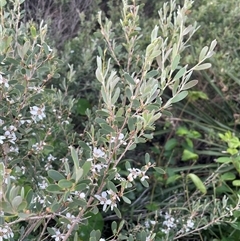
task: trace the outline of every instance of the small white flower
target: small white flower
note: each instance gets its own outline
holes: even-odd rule
[[[3,84],[7,89],[9,87],[8,80],[2,77],[1,73],[0,75],[0,84]]]
[[[6,126],[2,129],[5,131],[4,135],[11,143],[15,144],[15,142],[17,138],[15,132],[17,130],[15,126],[11,125],[7,128]]]
[[[0,144],[1,144],[5,143],[2,141],[7,138],[4,136],[0,136]]]
[[[98,241],[107,241],[103,238],[102,238]]]
[[[79,195],[79,196],[81,199],[85,199],[86,195],[85,193],[81,192]]]
[[[30,107],[30,112],[32,116],[32,118],[35,122],[38,121],[39,121],[46,117],[45,112],[44,114],[45,108],[45,107],[40,108],[36,106],[32,106],[34,107]]]
[[[125,134],[121,133],[118,135],[118,139],[117,137],[111,137],[110,143],[114,143],[118,141],[122,144],[124,145],[128,144],[124,141],[123,142],[124,136],[124,135]]]
[[[46,180],[43,180],[42,183],[38,183],[39,188],[42,189],[46,189],[48,186],[48,182],[47,184]]]
[[[112,203],[110,199],[107,199],[107,191],[106,193],[105,191],[101,193],[101,197],[100,195],[94,195],[100,202],[101,205],[103,205],[103,211],[105,211],[108,205],[110,205]]]
[[[105,156],[105,152],[104,152],[99,148],[94,147],[93,154],[93,155],[95,158],[104,157]]]
[[[55,161],[53,160],[58,159],[50,154],[47,159],[49,160],[47,161]]]
[[[136,168],[129,168],[128,170],[130,173],[127,178],[131,183],[134,179],[135,179],[141,175],[141,170],[140,170]]]
[[[1,127],[4,123],[4,122],[1,118],[0,120],[0,125]]]
[[[108,166],[101,163],[98,164],[92,165],[91,170],[93,173],[96,173],[96,170],[99,174],[101,170],[101,169],[105,168]]]
[[[53,228],[55,232],[55,235],[50,236],[53,238],[55,238],[55,241],[61,241],[64,237],[63,233],[62,235],[59,229]]]
[[[144,174],[146,173],[142,173],[142,176],[140,180],[141,180],[141,182],[145,181],[145,179],[149,179],[150,178],[146,175]]]

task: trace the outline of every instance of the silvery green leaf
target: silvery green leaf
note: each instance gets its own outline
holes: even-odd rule
[[[172,62],[171,69],[173,71],[176,69],[180,61],[180,56],[178,53],[174,58]]]
[[[136,85],[135,81],[134,80],[128,73],[124,73],[124,77],[130,84],[135,85]]]
[[[156,24],[153,30],[152,29],[151,38],[151,42],[153,42],[157,37],[159,28]]]
[[[199,55],[199,60],[197,61],[202,62],[200,61],[204,60],[204,58],[205,58],[208,51],[208,46],[204,46],[206,47],[203,47]]]
[[[182,34],[183,36],[188,34],[188,33],[194,29],[195,28],[191,25],[188,26],[188,27],[184,29]]]
[[[209,51],[213,51],[217,44],[217,43],[216,39],[212,41],[210,46]]]
[[[178,79],[176,79],[172,88],[172,96],[176,96],[175,95],[178,89],[180,80]]]
[[[190,81],[186,84],[183,86],[182,90],[186,90],[191,88],[195,86],[198,82],[198,80],[194,80]]]
[[[182,100],[188,95],[188,91],[183,91],[181,92],[175,96],[171,99],[170,100],[171,105],[173,103],[174,103],[178,102]]]
[[[179,71],[178,71],[174,77],[174,79],[178,79],[182,77],[186,72],[186,67],[181,68]]]
[[[210,68],[212,66],[211,63],[205,63],[200,65],[199,65],[195,67],[194,66],[194,70],[202,70]]]
[[[113,98],[112,96],[111,104],[114,105],[118,99],[120,94],[120,89],[118,86],[115,91]]]
[[[148,78],[152,78],[159,74],[159,71],[155,70],[153,70],[149,71],[146,75],[147,80]]]

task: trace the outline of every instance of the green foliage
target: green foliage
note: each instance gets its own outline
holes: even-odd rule
[[[117,3],[109,3],[105,6],[109,11],[111,18],[107,20],[100,11],[97,16],[99,30],[93,35],[97,25],[81,16],[85,32],[69,42],[61,54],[62,62],[55,57],[56,53],[46,42],[47,26],[43,24],[22,23],[21,0],[8,4],[3,0],[0,7],[2,12],[0,37],[1,41],[0,48],[1,71],[0,76],[0,141],[1,145],[0,180],[1,205],[0,226],[3,239],[22,240],[50,239],[57,240],[141,240],[173,240],[194,238],[203,239],[202,230],[209,230],[214,233],[217,225],[223,230],[226,223],[237,230],[238,220],[239,198],[237,190],[239,183],[237,176],[240,171],[238,154],[239,139],[230,132],[209,138],[216,138],[217,151],[205,149],[201,152],[196,145],[203,137],[202,130],[210,130],[205,126],[174,123],[175,107],[187,102],[182,110],[180,117],[187,108],[188,104],[207,97],[203,91],[190,91],[199,83],[194,76],[194,72],[210,68],[213,63],[207,62],[213,55],[217,45],[215,37],[204,47],[199,47],[197,57],[188,64],[186,55],[189,51],[190,41],[198,28],[196,23],[189,23],[188,14],[191,10],[192,1],[186,0],[180,7],[174,0],[164,4],[158,12],[158,18],[146,23],[142,11],[148,8],[124,0],[121,6]],[[148,147],[156,140],[160,119],[165,121],[161,132],[170,133],[161,149]],[[202,152],[217,156],[216,164],[199,163]],[[227,142],[227,155],[221,155],[222,141]],[[121,16],[112,12],[121,8]],[[87,121],[78,128],[78,122]],[[91,36],[90,41],[86,41],[86,36]],[[156,154],[148,154],[148,149]],[[229,193],[228,197],[224,196],[225,191]],[[64,7],[65,0],[59,4]],[[79,49],[79,43],[83,44]]]

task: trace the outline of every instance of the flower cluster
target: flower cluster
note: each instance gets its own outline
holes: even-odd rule
[[[39,108],[41,107],[34,106],[32,107],[30,107],[30,112],[32,116],[31,116],[35,123],[38,121],[43,120],[43,118],[46,118],[46,116],[44,112],[45,111],[45,107]]]
[[[146,171],[143,171],[137,168],[129,168],[128,171],[130,172],[127,178],[129,182],[131,182],[138,177],[139,177],[142,182],[146,179],[150,179],[149,178],[146,174]]]
[[[5,224],[4,226],[0,226],[0,241],[2,241],[4,239],[9,240],[14,237],[14,235],[10,227],[5,223]]]
[[[109,205],[112,211],[114,207],[117,207],[117,200],[120,201],[120,199],[118,195],[113,191],[111,190],[106,190],[108,191],[104,191],[100,194],[102,195],[95,195],[95,199],[96,197],[100,202],[101,205],[103,205],[103,211],[106,211]]]

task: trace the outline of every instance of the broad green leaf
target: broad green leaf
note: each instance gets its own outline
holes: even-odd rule
[[[117,215],[120,220],[122,217],[121,213],[118,208],[114,207],[114,211],[116,215]]]
[[[111,133],[115,133],[115,130],[110,126],[106,124],[100,124],[101,128],[108,132],[110,134]]]
[[[195,86],[198,82],[198,80],[194,80],[190,81],[186,84],[183,86],[182,90],[186,90],[191,88]]]
[[[184,161],[193,160],[197,160],[198,159],[198,155],[197,154],[190,151],[186,149],[184,149],[183,154],[181,160]]]
[[[147,80],[148,78],[152,78],[159,74],[159,71],[155,70],[153,70],[149,71],[146,75]]]
[[[147,165],[150,161],[150,157],[149,153],[146,153],[145,156],[145,162]]]
[[[188,91],[183,91],[181,92],[175,96],[171,99],[170,98],[170,103],[174,103],[178,102],[182,100],[188,95]]]
[[[128,204],[131,204],[131,200],[124,196],[122,196],[123,201]]]
[[[175,183],[175,181],[181,178],[181,175],[172,175],[167,178],[166,185],[173,183]]]
[[[240,185],[240,180],[235,180],[232,182],[233,186],[235,186],[239,187]]]
[[[194,66],[194,70],[202,70],[210,68],[212,66],[211,63],[205,63],[200,65],[199,65],[195,67]]]
[[[16,196],[12,199],[14,200],[11,200],[11,203],[14,209],[17,210],[18,206],[22,203],[23,200],[21,196]]]
[[[27,193],[26,198],[26,202],[27,200],[28,205],[32,203],[33,194],[33,190],[31,188]]]
[[[88,173],[91,168],[91,161],[85,161],[85,162],[82,167],[83,171],[83,175],[86,176],[87,176]]]
[[[58,181],[62,179],[66,179],[65,178],[62,174],[55,170],[49,170],[48,172],[48,176],[52,179],[56,181]]]
[[[220,179],[224,181],[228,181],[235,180],[236,179],[236,175],[234,173],[230,172],[225,172],[227,173],[222,174],[220,178],[222,178]]]
[[[28,204],[27,202],[23,200],[19,205],[17,208],[18,213],[19,212],[25,210],[27,208]]]
[[[79,168],[74,169],[75,172],[73,176],[73,179],[75,179],[75,183],[76,183],[82,178],[83,174],[83,169],[79,167]]]
[[[220,157],[216,159],[216,162],[221,163],[227,163],[225,164],[230,163],[232,162],[232,159],[229,157]]]
[[[130,84],[135,85],[136,85],[135,81],[134,80],[128,73],[124,73],[124,77]]]
[[[116,235],[117,229],[117,225],[116,221],[113,221],[111,224],[111,229],[114,235],[115,233]]]
[[[160,174],[165,174],[165,172],[162,168],[158,167],[153,167],[155,171],[159,173]]]
[[[174,138],[172,138],[168,140],[164,146],[164,149],[167,151],[173,150],[178,144],[178,141]]]
[[[46,192],[47,191],[51,193],[55,193],[58,194],[62,193],[62,189],[57,185],[55,184],[51,184],[47,186],[49,187],[46,188]]]
[[[88,185],[85,183],[81,183],[77,185],[76,185],[74,189],[76,191],[81,191],[86,189]]]
[[[198,176],[192,173],[188,174],[187,177],[189,177],[195,185],[199,191],[200,191],[204,194],[208,193],[207,192],[206,187],[203,182],[202,182]]]
[[[74,184],[70,181],[65,179],[66,180],[62,179],[64,180],[60,180],[58,183],[58,186],[63,189],[67,189],[72,187],[73,185]]]
[[[78,141],[78,145],[84,149],[84,150],[91,151],[91,150],[90,146],[86,144],[86,143],[82,141]]]

